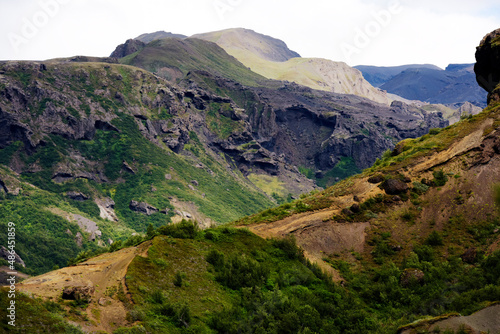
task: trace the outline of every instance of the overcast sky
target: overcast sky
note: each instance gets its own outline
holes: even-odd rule
[[[129,0],[0,0],[0,60],[40,60],[78,55],[108,56],[118,44],[143,33],[161,30],[187,35],[237,27],[248,28],[285,41],[290,48],[305,57],[318,57],[345,62],[352,66],[360,64],[386,66],[421,63],[431,63],[444,68],[450,63],[473,63],[475,48],[485,34],[500,27],[500,1],[486,0],[313,0],[304,1],[290,0]]]

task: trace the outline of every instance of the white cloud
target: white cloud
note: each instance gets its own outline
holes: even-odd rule
[[[418,0],[399,0],[404,9],[401,13],[392,15],[389,23],[377,31],[373,12],[387,11],[392,0],[313,0],[309,1],[247,0],[192,0],[188,1],[156,0],[133,1],[129,0],[6,0],[0,0],[0,59],[43,59],[80,54],[99,56],[108,56],[118,44],[145,32],[164,30],[188,35],[234,27],[245,27],[284,40],[290,48],[307,57],[320,57],[347,62],[351,65],[361,64],[394,65],[409,63],[433,63],[443,67],[452,62],[473,62],[475,47],[484,35],[499,26],[500,6],[493,1],[483,0],[479,3],[468,0]],[[35,24],[33,16],[45,12],[41,3],[52,3],[61,1],[57,13],[42,27],[35,26],[37,31],[14,48],[8,37],[15,35],[23,37],[23,28],[27,22]],[[365,30],[371,28],[370,42],[348,58],[341,48],[342,44],[354,44],[357,32]]]

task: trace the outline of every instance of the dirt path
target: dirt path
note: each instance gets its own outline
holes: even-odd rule
[[[127,313],[125,306],[117,297],[120,288],[125,289],[125,277],[129,264],[138,255],[145,256],[150,245],[150,241],[135,247],[127,248],[111,253],[106,253],[74,266],[61,269],[27,279],[18,285],[18,289],[23,292],[35,296],[55,300],[59,299],[64,288],[69,287],[93,287],[95,291],[91,302],[86,310],[89,321],[79,323],[85,331],[92,332],[102,331],[111,332],[118,327],[127,325],[126,317]]]

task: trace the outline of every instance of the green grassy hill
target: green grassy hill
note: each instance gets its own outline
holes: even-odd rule
[[[260,86],[265,84],[267,80],[260,75],[250,70],[234,58],[230,56],[221,48],[215,44],[202,40],[194,38],[189,38],[181,40],[174,38],[167,38],[165,39],[155,40],[146,45],[143,49],[120,60],[121,63],[140,67],[157,74],[170,80],[183,78],[189,71],[196,70],[203,70],[223,77],[228,78],[249,86]]]

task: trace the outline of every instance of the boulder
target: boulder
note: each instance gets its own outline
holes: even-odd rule
[[[383,182],[385,179],[384,175],[380,174],[376,174],[378,175],[371,176],[368,180],[369,183],[375,184]]]
[[[416,283],[418,284],[422,284],[424,280],[425,275],[424,272],[418,269],[412,268],[406,268],[401,275],[400,280],[400,284],[404,287],[408,287]]]
[[[159,211],[158,209],[151,205],[145,202],[140,202],[133,200],[129,203],[129,208],[133,211],[148,215],[151,215]]]
[[[78,287],[68,287],[64,288],[62,295],[62,299],[67,300],[71,300],[82,301],[88,303],[90,303],[92,299],[92,295],[94,294],[95,290],[93,286],[80,286]]]
[[[488,103],[493,100],[500,100],[500,92],[496,88],[500,81],[500,46],[497,41],[500,37],[500,29],[497,29],[484,37],[477,48],[475,53],[476,63],[474,67],[474,71],[476,75],[476,79],[479,85],[488,92]]]
[[[398,179],[388,179],[381,184],[381,188],[389,195],[397,195],[402,194],[407,192],[409,188],[407,184],[404,182]]]
[[[66,193],[66,196],[73,200],[80,201],[84,201],[89,199],[89,196],[86,195],[80,192],[74,191],[70,191]]]

